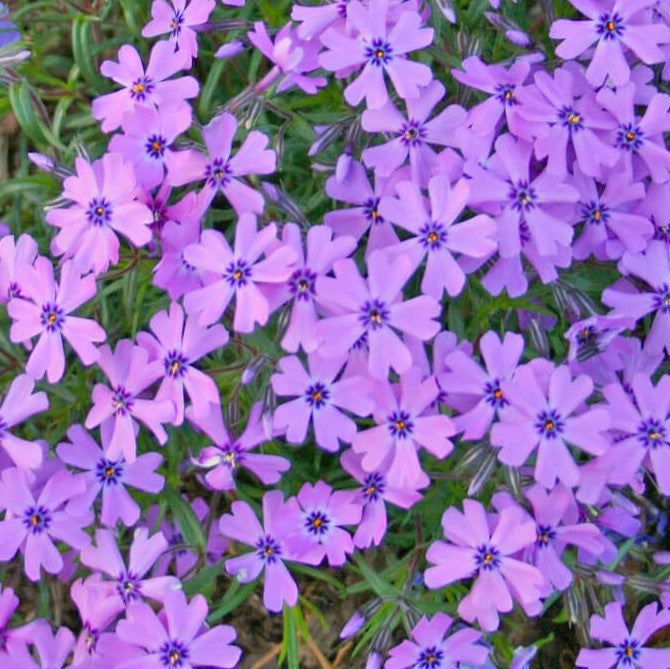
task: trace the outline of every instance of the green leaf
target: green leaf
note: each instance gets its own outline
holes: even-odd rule
[[[92,36],[92,22],[98,18],[82,15],[75,17],[72,23],[72,44],[73,56],[83,78],[90,85],[93,90],[98,91],[101,81],[96,65],[95,57],[92,50],[93,43]]]
[[[398,592],[392,585],[379,576],[380,575],[372,569],[360,554],[354,553],[352,557],[362,576],[373,591],[379,596],[397,596]]]
[[[222,600],[221,606],[213,611],[207,618],[209,624],[216,622],[222,618],[242,604],[256,587],[256,581],[242,585],[237,579],[233,579],[229,588]]]
[[[196,546],[202,555],[206,548],[206,540],[202,526],[188,502],[181,497],[172,487],[166,486],[164,492],[169,506],[177,523],[186,544]]]
[[[202,593],[205,591],[210,591],[214,585],[217,578],[224,568],[225,560],[220,560],[219,562],[203,570],[188,580],[183,583],[183,590],[188,597],[198,593]]]
[[[43,124],[40,123],[33,106],[30,93],[27,85],[23,82],[14,84],[9,87],[9,98],[12,109],[18,122],[23,130],[30,139],[39,144],[48,142],[43,130]]]
[[[283,638],[282,649],[278,659],[279,663],[282,664],[284,659],[288,659],[288,669],[300,669],[299,660],[299,650],[296,620],[293,610],[300,607],[289,608],[285,605],[283,609]]]

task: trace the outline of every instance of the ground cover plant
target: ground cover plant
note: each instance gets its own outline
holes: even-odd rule
[[[670,0],[223,0],[19,0],[0,5],[0,668],[287,667],[421,669],[522,667],[670,668],[670,549],[666,532],[670,473],[670,157]]]

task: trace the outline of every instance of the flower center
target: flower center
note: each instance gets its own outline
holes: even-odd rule
[[[123,467],[122,463],[109,460],[103,457],[96,464],[96,477],[101,484],[107,486],[116,485],[121,480],[123,472]]]
[[[224,272],[224,276],[230,285],[236,288],[246,285],[251,275],[251,269],[243,258],[230,263]]]
[[[424,142],[427,132],[423,125],[419,121],[411,120],[402,125],[399,135],[402,143],[406,146],[418,146]]]
[[[134,600],[141,600],[140,591],[141,588],[138,576],[131,572],[123,572],[117,578],[117,592],[121,597],[125,605]]]
[[[573,108],[568,106],[563,106],[559,113],[559,117],[563,125],[571,131],[581,130],[583,127],[583,116]]]
[[[626,666],[634,666],[634,661],[640,658],[640,643],[634,639],[627,639],[616,648],[616,655],[619,661],[619,664]]]
[[[100,227],[107,223],[111,220],[112,210],[111,205],[107,199],[103,197],[95,198],[90,202],[86,213],[87,221],[95,226]]]
[[[366,49],[366,57],[369,63],[375,66],[381,67],[388,64],[393,58],[393,50],[388,42],[381,38],[377,38],[372,40],[371,44]]]
[[[500,382],[497,378],[487,382],[484,387],[484,391],[485,401],[496,409],[499,409],[509,404],[509,403],[504,396],[500,386]]]
[[[163,643],[159,650],[161,664],[166,667],[180,667],[185,666],[189,656],[188,648],[182,642],[171,640]]]
[[[516,86],[512,84],[498,84],[496,87],[497,94],[496,97],[500,102],[506,106],[512,106],[518,104],[514,91]]]
[[[131,400],[131,395],[124,387],[119,385],[116,389],[112,398],[113,406],[116,414],[125,415],[131,411],[133,404]]]
[[[409,413],[405,411],[400,410],[392,413],[387,420],[389,430],[392,436],[397,439],[406,439],[413,432],[414,426]]]
[[[34,534],[40,534],[49,528],[52,519],[50,511],[43,505],[33,506],[27,508],[24,513],[23,522],[29,533]]]
[[[629,151],[634,151],[639,149],[643,142],[643,134],[639,127],[634,123],[629,123],[625,124],[621,124],[618,129],[616,135],[616,147]]]
[[[383,224],[385,220],[380,213],[378,209],[380,198],[369,198],[365,203],[363,208],[366,219],[373,224]]]
[[[257,556],[267,563],[275,563],[281,554],[281,548],[278,542],[267,534],[265,537],[261,537],[256,541]]]
[[[669,445],[666,436],[666,429],[664,423],[658,419],[654,418],[649,418],[642,423],[638,429],[638,437],[644,446],[654,449],[665,445]]]
[[[372,501],[376,501],[383,494],[385,486],[384,478],[379,473],[375,472],[374,473],[367,475],[363,483],[362,492],[365,503]]]
[[[55,304],[47,304],[42,306],[41,317],[41,323],[48,332],[54,332],[61,329],[64,322],[63,311],[60,307]]]
[[[541,548],[548,546],[550,541],[556,536],[556,533],[552,527],[545,525],[538,525],[536,531],[537,533],[535,542],[536,546]]]
[[[446,244],[448,234],[441,223],[433,222],[428,222],[421,227],[419,231],[420,236],[419,239],[422,246],[431,251],[436,251]]]
[[[367,301],[362,305],[359,318],[366,329],[378,330],[386,324],[389,316],[389,312],[384,302],[376,299]]]
[[[171,36],[175,38],[179,36],[184,19],[182,11],[176,11],[170,23],[170,28],[172,29]]]
[[[188,362],[186,357],[181,352],[174,350],[168,352],[167,356],[164,359],[164,364],[166,375],[172,377],[172,378],[181,377],[185,374]]]
[[[444,657],[444,652],[439,647],[433,646],[423,649],[417,659],[416,669],[439,669],[443,666],[441,661]]]
[[[232,170],[227,161],[220,158],[216,158],[205,168],[205,178],[209,186],[213,188],[226,186],[232,174]]]
[[[530,186],[528,180],[519,180],[515,187],[513,184],[508,196],[512,203],[512,208],[518,211],[529,210],[535,207],[534,201],[536,198],[535,190]]]
[[[295,271],[289,280],[289,290],[294,295],[296,300],[307,302],[315,295],[315,282],[318,275],[309,269],[300,269]]]
[[[143,76],[134,81],[130,89],[130,95],[133,100],[142,102],[146,100],[148,96],[153,92],[154,86],[153,81],[145,76]]]
[[[541,436],[551,440],[555,438],[564,430],[564,422],[560,415],[554,410],[543,411],[538,414],[535,426]]]
[[[656,310],[659,310],[663,313],[670,313],[670,286],[667,284],[663,284],[657,291],[654,297],[654,306]]]
[[[596,29],[601,38],[605,40],[614,40],[618,38],[623,34],[625,29],[623,17],[617,12],[611,14],[605,13],[601,15],[596,25]]]
[[[305,527],[310,534],[321,537],[329,531],[331,521],[326,514],[321,511],[313,511],[306,516],[305,523]]]
[[[166,138],[160,135],[154,134],[147,138],[145,145],[146,152],[152,159],[162,159],[166,147],[168,143]]]
[[[483,544],[475,550],[475,562],[477,566],[477,574],[481,570],[491,571],[498,568],[500,561],[500,553],[496,548],[489,544]]]
[[[322,408],[327,402],[331,393],[324,383],[320,382],[316,382],[308,387],[304,396],[306,401],[311,408],[316,409]]]

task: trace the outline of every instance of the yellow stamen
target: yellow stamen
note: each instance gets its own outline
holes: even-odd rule
[[[438,232],[432,231],[434,232],[429,233],[427,239],[429,243],[433,243],[437,242],[439,237],[437,233]]]
[[[634,132],[630,131],[626,134],[626,139],[630,142],[632,142],[635,138],[636,136]]]
[[[312,398],[314,402],[318,402],[322,397],[322,392],[318,390],[317,390],[312,393]]]
[[[547,420],[544,425],[545,429],[549,431],[554,429],[555,426],[553,421],[549,420]]]
[[[145,91],[145,87],[142,83],[138,83],[133,86],[133,92],[136,93],[141,93]]]
[[[175,376],[177,373],[180,367],[180,365],[179,361],[174,360],[171,366],[171,375]]]
[[[497,400],[501,400],[503,398],[503,394],[501,390],[500,389],[496,389],[493,394],[495,399]]]
[[[615,30],[615,24],[613,21],[609,21],[606,25],[607,30],[611,32]]]
[[[399,420],[395,422],[395,426],[397,430],[403,430],[406,428],[406,424],[405,421],[401,420]]]

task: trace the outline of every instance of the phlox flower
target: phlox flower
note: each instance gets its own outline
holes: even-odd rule
[[[106,574],[116,588],[112,596],[126,607],[133,602],[141,602],[145,597],[156,601],[163,602],[168,593],[181,588],[180,580],[173,576],[161,576],[144,578],[161,554],[169,547],[163,534],[159,532],[149,537],[147,528],[142,527],[135,530],[129,553],[128,566],[124,563],[115,538],[111,531],[104,529],[97,529],[95,533],[96,545],[91,544],[81,551],[81,562],[91,569]]]
[[[246,502],[238,501],[233,502],[231,508],[232,513],[222,515],[219,524],[220,530],[223,535],[241,543],[253,547],[253,551],[227,560],[225,564],[226,571],[244,584],[255,580],[264,570],[263,603],[270,612],[280,612],[285,604],[291,608],[298,602],[298,588],[283,560],[302,561],[303,557],[293,553],[286,539],[301,524],[301,512],[294,497],[284,501],[282,491],[272,490],[265,493],[263,497],[263,510],[264,526],[260,524],[254,512]]]
[[[597,101],[614,115],[618,123],[611,135],[612,144],[619,151],[621,170],[637,181],[639,173],[649,173],[655,183],[666,183],[670,178],[670,153],[665,146],[664,133],[670,130],[670,95],[658,93],[648,102],[644,115],[639,119],[635,114],[635,86],[632,82],[614,91],[604,87],[597,95]]]
[[[92,298],[96,292],[95,278],[92,274],[82,277],[75,267],[73,261],[67,261],[61,265],[60,278],[57,286],[54,279],[53,265],[49,259],[39,256],[33,265],[21,268],[21,281],[25,298],[13,298],[8,305],[8,313],[13,320],[10,330],[10,339],[14,342],[31,342],[33,337],[40,336],[26,363],[26,372],[37,381],[46,374],[50,384],[62,379],[65,369],[65,358],[62,339],[66,339],[86,367],[99,359],[99,352],[94,344],[102,342],[107,338],[104,330],[96,321],[70,315],[73,311]]]
[[[173,186],[179,186],[198,181],[204,180],[205,184],[199,196],[204,208],[210,204],[219,190],[223,193],[238,214],[246,212],[262,213],[264,208],[263,196],[255,189],[243,182],[240,178],[252,174],[270,174],[276,169],[276,155],[274,151],[266,148],[269,140],[262,132],[254,130],[249,133],[235,155],[231,156],[232,144],[238,126],[237,119],[231,113],[223,112],[202,129],[202,135],[208,156],[192,149],[166,154],[165,161],[168,171],[168,182]]]
[[[419,186],[425,187],[431,174],[437,165],[437,157],[431,145],[447,146],[454,143],[456,132],[466,118],[465,110],[457,105],[450,105],[429,121],[432,111],[444,96],[445,92],[444,86],[438,80],[432,80],[418,97],[406,100],[407,116],[403,115],[390,100],[379,109],[368,109],[362,114],[361,125],[366,132],[385,133],[394,135],[393,139],[383,144],[366,148],[362,153],[363,162],[381,176],[387,177],[404,164],[409,156],[412,178]]]
[[[201,416],[207,413],[210,403],[219,403],[220,399],[217,386],[212,378],[194,366],[195,362],[215,350],[222,348],[228,341],[228,333],[222,325],[218,324],[208,327],[199,324],[195,316],[184,317],[183,308],[177,303],[172,301],[169,311],[160,311],[153,315],[150,322],[150,328],[153,334],[142,332],[137,334],[136,341],[149,352],[150,360],[160,360],[164,367],[164,375],[156,396],[156,400],[169,400],[174,404],[176,411],[173,423],[178,426],[183,422],[184,410],[184,391],[189,395],[195,416]]]
[[[150,226],[154,219],[149,208],[136,200],[137,186],[133,167],[120,154],[108,153],[91,164],[81,157],[75,160],[76,174],[65,179],[63,183],[63,197],[74,202],[71,207],[50,209],[46,215],[46,222],[60,229],[51,242],[51,250],[54,255],[74,259],[75,267],[82,273],[92,271],[96,274],[106,271],[110,264],[117,264],[119,257],[119,240],[115,233],[119,232],[135,246],[142,246],[148,243],[152,236]]]
[[[54,635],[49,625],[42,625],[33,629],[31,642],[35,648],[39,662],[37,662],[24,644],[17,644],[9,649],[6,667],[19,667],[23,669],[63,669],[66,665],[66,661],[76,643],[72,631],[66,627],[59,627]]]
[[[186,416],[190,423],[203,432],[212,440],[212,445],[202,449],[193,463],[209,470],[204,478],[208,485],[215,490],[231,490],[235,488],[235,477],[239,469],[247,469],[257,476],[265,485],[273,485],[279,481],[282,473],[288,470],[291,464],[289,460],[280,456],[262,453],[250,453],[251,449],[268,441],[261,417],[261,403],[257,403],[252,406],[245,430],[236,438],[231,437],[223,422],[220,402],[210,405],[207,415],[197,417],[193,416],[191,408],[187,409]]]
[[[137,346],[128,338],[117,342],[114,352],[106,345],[100,348],[101,355],[98,364],[110,381],[111,387],[101,384],[96,384],[92,393],[93,405],[86,418],[85,426],[89,430],[98,425],[102,424],[101,430],[109,430],[111,434],[106,448],[108,457],[116,460],[122,455],[129,464],[136,460],[136,440],[137,420],[145,424],[162,445],[167,441],[167,434],[161,424],[174,420],[175,408],[170,400],[143,399],[138,396],[165,373],[163,360],[149,361],[149,355],[145,348]]]
[[[95,441],[81,425],[74,425],[68,429],[67,436],[70,441],[58,444],[56,451],[62,462],[85,471],[75,474],[75,479],[85,481],[85,491],[69,500],[67,511],[78,515],[91,508],[100,493],[102,497],[100,521],[107,526],[114,527],[120,518],[126,526],[132,526],[139,520],[140,508],[125,489],[127,485],[156,495],[163,489],[164,477],[154,472],[160,465],[163,459],[159,453],[151,452],[140,455],[133,463],[128,463],[122,458],[110,459],[105,449],[100,448]],[[104,440],[108,433],[103,433]]]
[[[648,65],[665,61],[664,53],[658,45],[670,42],[670,29],[665,24],[646,21],[647,9],[656,4],[656,0],[570,0],[589,19],[584,21],[560,19],[551,24],[550,37],[563,40],[556,48],[556,54],[566,60],[580,56],[596,42],[596,46],[586,71],[586,77],[593,86],[601,86],[608,76],[614,85],[619,87],[629,81],[631,71],[625,56],[629,49]]]
[[[466,125],[470,127],[477,136],[491,136],[498,126],[500,119],[504,116],[510,131],[516,135],[523,136],[529,132],[529,122],[519,117],[518,110],[520,102],[516,94],[530,74],[530,64],[522,59],[516,60],[508,70],[499,64],[487,65],[477,56],[472,56],[462,60],[461,69],[453,69],[451,72],[454,78],[462,84],[491,94],[490,98],[468,110]]]
[[[426,569],[423,579],[429,588],[440,588],[457,581],[471,578],[475,579],[469,594],[460,601],[458,608],[459,615],[468,622],[477,621],[483,630],[494,631],[499,627],[499,612],[506,613],[512,611],[514,598],[526,607],[537,604],[545,580],[537,568],[510,556],[533,543],[536,537],[534,521],[524,519],[523,510],[517,506],[509,506],[502,509],[495,520],[490,523],[482,504],[474,500],[466,499],[463,503],[463,514],[452,506],[445,511],[442,518],[442,526],[445,538],[451,543],[436,541],[429,548],[426,554],[427,561],[433,565]]]
[[[37,469],[42,462],[42,449],[38,443],[25,440],[12,434],[9,429],[31,416],[47,410],[49,403],[46,393],[42,392],[33,393],[35,382],[27,375],[23,374],[15,377],[6,392],[0,407],[0,443],[11,459],[21,469]]]
[[[379,546],[386,532],[387,524],[386,501],[403,509],[408,509],[423,498],[418,491],[428,486],[431,482],[424,472],[420,472],[419,479],[411,486],[393,485],[387,479],[391,458],[389,454],[377,469],[370,472],[365,470],[361,463],[363,457],[355,453],[351,449],[347,449],[341,456],[340,461],[342,467],[361,485],[358,491],[358,502],[362,507],[362,515],[353,539],[355,546],[360,549],[366,549],[372,545]]]
[[[422,379],[417,368],[413,368],[401,376],[400,384],[393,385],[385,380],[376,381],[374,388],[375,407],[373,415],[376,425],[355,435],[352,442],[352,450],[363,455],[362,464],[365,470],[371,472],[379,468],[387,457],[392,457],[386,476],[389,482],[396,487],[416,487],[423,475],[417,452],[422,446],[437,458],[443,459],[453,450],[453,443],[448,439],[456,433],[450,418],[445,415],[427,411],[437,399],[439,390],[434,378]]]
[[[324,216],[324,223],[338,236],[351,236],[358,240],[368,231],[368,241],[366,247],[366,258],[374,251],[397,243],[399,239],[394,231],[392,225],[381,214],[379,209],[381,201],[394,194],[395,183],[399,180],[393,175],[388,178],[383,178],[378,175],[374,176],[374,187],[370,182],[362,164],[353,160],[345,177],[340,181],[335,174],[327,180],[325,189],[328,196],[355,206],[350,208],[330,210]]]
[[[480,632],[467,627],[458,630],[445,638],[454,621],[451,617],[439,611],[430,619],[423,616],[412,630],[412,641],[406,640],[389,650],[389,658],[384,665],[386,669],[457,669],[465,663],[469,666],[481,666],[488,657],[489,651],[485,646],[476,643],[482,636]]]
[[[308,373],[296,356],[283,357],[278,364],[278,373],[272,375],[271,381],[273,390],[278,397],[295,397],[296,399],[280,404],[274,412],[274,427],[285,435],[289,443],[301,444],[305,442],[308,426],[312,423],[316,445],[329,452],[338,452],[341,441],[350,444],[357,431],[356,423],[342,412],[342,408],[358,416],[366,416],[373,412],[374,402],[369,396],[372,383],[364,376],[347,376],[338,379],[344,360],[326,359],[311,353],[308,358]]]
[[[348,557],[354,550],[354,545],[350,534],[341,527],[345,525],[355,525],[360,521],[362,508],[356,491],[342,490],[335,491],[323,481],[318,481],[313,485],[305,482],[296,496],[302,512],[300,523],[294,534],[288,537],[286,541],[291,551],[310,564],[319,565],[326,557],[329,567],[339,567],[344,565]]]
[[[313,95],[317,93],[318,88],[325,86],[327,82],[326,77],[311,77],[306,75],[320,67],[317,55],[321,48],[318,40],[303,41],[298,35],[294,27],[290,23],[286,25],[271,39],[263,22],[258,20],[254,25],[254,30],[247,34],[249,41],[267,58],[276,65],[255,86],[255,91],[262,91],[278,80],[276,91],[280,93],[297,86],[305,93]]]
[[[54,540],[62,541],[76,549],[82,549],[90,543],[90,536],[81,529],[92,521],[92,514],[86,513],[75,517],[66,512],[63,507],[68,500],[84,491],[85,484],[66,471],[60,470],[48,479],[36,497],[30,489],[24,473],[20,469],[12,467],[3,470],[0,485],[0,496],[8,511],[0,525],[0,561],[11,560],[20,548],[24,554],[24,571],[31,581],[39,581],[41,567],[50,574],[57,574],[64,567],[62,556],[54,544]]]
[[[240,216],[235,231],[235,240],[233,250],[223,234],[215,230],[203,230],[199,244],[191,245],[184,250],[184,258],[195,267],[210,272],[217,277],[203,287],[190,292],[185,296],[184,303],[188,314],[199,314],[199,324],[204,325],[218,321],[234,296],[236,301],[233,329],[237,332],[251,333],[257,323],[263,327],[267,322],[270,314],[269,301],[262,291],[263,284],[276,284],[287,280],[294,271],[293,263],[297,255],[293,249],[285,245],[276,246],[276,223],[271,223],[257,231],[256,216],[248,213]]]
[[[123,134],[114,134],[109,143],[109,150],[120,154],[134,166],[137,181],[143,188],[150,189],[161,184],[164,178],[166,156],[172,152],[171,147],[176,137],[187,130],[191,124],[191,108],[187,105],[177,105],[173,106],[166,104],[157,109],[140,107],[124,116],[122,123]]]
[[[15,297],[24,297],[21,287],[18,281],[21,268],[25,266],[31,266],[38,254],[38,245],[30,235],[23,233],[16,241],[13,235],[5,235],[0,240],[0,305]]]
[[[320,300],[316,290],[316,277],[328,274],[336,260],[349,256],[356,247],[355,239],[347,234],[333,239],[333,231],[326,225],[315,225],[309,228],[305,241],[306,253],[303,244],[301,230],[296,223],[286,223],[282,229],[282,242],[296,252],[295,269],[278,295],[270,295],[272,305],[288,300],[292,302],[290,318],[281,341],[282,349],[295,354],[301,346],[305,352],[310,353],[316,350],[318,343],[316,336],[317,308]]]
[[[199,90],[198,81],[193,77],[189,76],[168,80],[173,75],[185,68],[190,62],[190,56],[185,52],[175,52],[174,45],[166,40],[157,42],[152,48],[146,70],[136,49],[126,43],[118,51],[118,62],[108,60],[103,62],[100,69],[102,74],[123,86],[121,90],[95,98],[92,102],[92,113],[95,119],[102,120],[101,128],[103,132],[111,132],[120,126],[127,112],[132,112],[138,107],[153,107],[167,104],[189,106],[184,100],[196,97]]]
[[[47,625],[49,624],[43,619],[35,619],[26,625],[9,628],[9,624],[19,606],[20,601],[11,587],[0,587],[0,638],[3,642],[0,646],[0,664],[6,660],[7,654],[12,647],[16,645],[20,646],[31,641],[36,627]]]
[[[197,34],[193,27],[206,23],[215,6],[215,0],[172,0],[168,3],[164,0],[153,0],[151,7],[151,19],[142,30],[142,37],[153,37],[169,33],[168,42],[172,44],[174,51],[186,54],[192,58],[196,58],[198,51]]]
[[[592,615],[590,621],[590,634],[592,638],[608,643],[607,647],[599,649],[581,649],[576,661],[576,666],[588,669],[603,669],[632,667],[641,669],[664,666],[670,664],[670,648],[648,648],[643,645],[654,633],[670,625],[670,612],[667,608],[659,610],[656,602],[651,603],[641,609],[630,632],[623,618],[622,604],[618,602],[611,602],[605,605],[604,616]]]
[[[488,331],[480,338],[479,347],[485,367],[484,371],[465,351],[457,349],[450,352],[445,356],[444,362],[447,369],[436,377],[439,387],[446,395],[444,402],[449,405],[451,393],[466,396],[477,403],[461,412],[452,420],[459,431],[463,431],[463,439],[470,440],[481,439],[485,435],[494,419],[504,414],[509,403],[502,390],[501,382],[511,379],[518,365],[524,348],[524,341],[521,335],[509,332],[505,333],[503,340],[493,331]]]
[[[368,257],[368,280],[362,278],[354,261],[349,259],[339,260],[334,263],[335,278],[321,277],[317,279],[316,291],[322,296],[323,303],[334,311],[336,315],[322,320],[317,324],[317,335],[321,341],[318,352],[325,357],[345,357],[352,346],[364,344],[369,348],[368,365],[371,374],[377,378],[386,379],[391,368],[399,374],[406,372],[412,365],[412,357],[407,345],[396,335],[396,329],[424,341],[433,338],[441,327],[435,319],[440,315],[440,305],[434,298],[424,295],[400,302],[401,290],[412,274],[412,262],[402,254],[390,263],[382,251],[377,251]]]
[[[228,625],[219,625],[209,628],[204,626],[208,611],[207,601],[201,594],[197,594],[188,602],[183,592],[175,591],[167,594],[163,601],[162,615],[157,615],[151,607],[144,603],[133,603],[128,607],[125,618],[117,624],[116,632],[120,639],[145,651],[141,660],[131,659],[116,665],[117,669],[144,669],[164,667],[215,667],[227,669],[237,665],[242,653],[240,648],[232,644],[236,637],[235,629]]]
[[[613,427],[617,436],[616,444],[617,460],[616,468],[610,476],[610,482],[624,485],[628,482],[636,470],[644,463],[653,471],[659,488],[665,495],[670,494],[670,376],[664,374],[655,387],[647,374],[637,374],[632,380],[628,392],[618,383],[608,384],[603,391],[605,396]]]
[[[563,365],[551,370],[546,379],[529,365],[517,369],[513,380],[501,383],[503,395],[510,402],[510,406],[499,422],[493,425],[491,433],[491,444],[501,447],[498,457],[505,465],[518,466],[525,464],[532,452],[537,448],[537,458],[534,471],[535,480],[551,489],[558,479],[569,487],[577,485],[579,478],[579,470],[567,446],[572,444],[593,455],[599,455],[606,451],[610,444],[610,439],[606,433],[611,423],[609,415],[603,407],[595,406],[580,410],[580,406],[593,393],[593,381],[587,375],[580,375],[573,380],[567,366]]]
[[[654,319],[645,341],[645,350],[651,354],[661,354],[664,350],[670,353],[670,247],[661,241],[653,240],[644,253],[634,255],[626,254],[620,263],[624,271],[642,279],[649,285],[649,289],[639,293],[627,280],[622,280],[607,288],[602,294],[602,302],[613,309],[611,316],[626,316],[639,319],[651,313],[655,314]]]
[[[421,283],[421,291],[440,301],[445,291],[453,298],[463,290],[466,279],[465,273],[454,257],[454,253],[469,258],[487,258],[495,252],[497,245],[492,237],[496,231],[496,226],[492,218],[484,214],[462,221],[457,221],[467,204],[469,196],[468,182],[462,178],[452,189],[447,175],[440,173],[432,177],[428,183],[429,208],[416,181],[404,181],[396,185],[397,198],[389,198],[380,203],[380,212],[386,219],[410,232],[412,237],[389,247],[383,251],[390,257],[400,254],[407,255],[415,270],[426,258],[426,266]]]
[[[403,99],[416,98],[420,93],[420,88],[428,85],[432,78],[431,70],[427,65],[408,60],[405,54],[428,46],[433,41],[434,29],[422,27],[423,21],[419,13],[410,9],[397,13],[390,28],[387,24],[389,0],[370,0],[368,8],[357,0],[349,0],[346,6],[347,24],[352,27],[353,37],[343,33],[340,27],[330,27],[321,34],[320,40],[327,49],[319,55],[319,62],[324,69],[337,72],[346,71],[355,66],[363,66],[362,72],[344,91],[345,100],[352,106],[358,105],[365,97],[368,108],[377,110],[388,101],[389,97],[384,79],[384,73],[388,74],[398,95]]]

